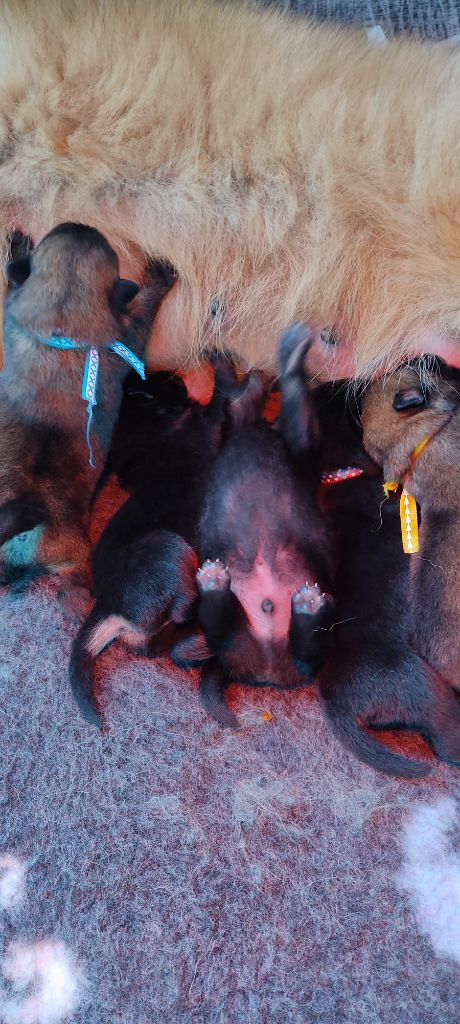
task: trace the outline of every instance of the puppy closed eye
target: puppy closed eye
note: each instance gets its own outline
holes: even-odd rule
[[[420,388],[411,388],[397,393],[394,398],[393,403],[393,409],[398,412],[408,412],[412,411],[416,412],[427,407],[428,402],[426,394]]]

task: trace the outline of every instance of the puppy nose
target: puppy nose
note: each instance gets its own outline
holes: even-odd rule
[[[267,598],[263,600],[261,604],[261,608],[263,612],[268,614],[272,613],[274,609],[274,605],[272,601],[268,598]]]

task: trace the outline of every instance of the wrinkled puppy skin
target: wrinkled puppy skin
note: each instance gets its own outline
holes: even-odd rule
[[[384,386],[374,384],[365,396],[362,414],[365,444],[369,452],[384,468],[385,477],[404,484],[420,505],[419,552],[410,556],[410,601],[412,616],[412,643],[416,651],[455,687],[460,687],[460,588],[460,514],[459,510],[460,478],[460,374],[439,363],[440,373],[425,370],[421,377],[416,367],[407,367],[387,378]],[[429,442],[415,459],[411,458],[414,448],[427,437]]]
[[[4,309],[5,367],[0,377],[0,554],[3,582],[20,585],[41,572],[53,572],[61,578],[63,604],[78,617],[87,603],[89,543],[87,532],[90,500],[107,455],[128,366],[106,347],[112,340],[121,340],[141,356],[156,309],[175,279],[170,267],[154,264],[147,270],[144,288],[119,278],[117,257],[101,233],[80,224],[60,224],[35,248],[28,252],[17,238],[12,243],[18,257],[6,266],[10,286]],[[87,407],[81,396],[86,350],[59,350],[45,345],[38,339],[58,335],[98,348],[100,363],[99,380],[90,436],[96,470],[90,466],[86,437]]]
[[[376,729],[399,728],[416,730],[426,738],[439,758],[454,763],[460,763],[460,711],[455,697],[447,683],[409,647],[411,624],[408,600],[409,560],[402,549],[398,498],[393,495],[384,500],[382,475],[378,467],[366,453],[362,445],[359,412],[355,399],[344,383],[318,388],[314,393],[322,441],[322,467],[328,471],[347,466],[362,468],[363,475],[323,487],[323,504],[336,530],[336,566],[335,589],[337,605],[337,621],[333,631],[335,650],[319,675],[320,692],[328,719],[335,733],[356,756],[377,770],[397,776],[414,777],[426,774],[430,769],[429,763],[407,758],[387,748],[376,737]],[[380,443],[384,441],[381,421],[374,434]],[[363,419],[372,424],[368,409],[364,401]],[[438,424],[444,415],[443,409],[438,409]]]

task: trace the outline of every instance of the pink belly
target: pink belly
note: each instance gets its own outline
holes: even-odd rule
[[[289,631],[291,616],[291,597],[306,582],[304,570],[302,566],[287,579],[276,578],[267,563],[261,558],[257,560],[250,574],[238,573],[229,566],[231,577],[231,588],[237,597],[245,612],[251,632],[260,641],[274,641],[286,639]],[[262,602],[269,599],[274,607],[270,614],[262,611]],[[308,583],[314,584],[314,580],[309,578]]]

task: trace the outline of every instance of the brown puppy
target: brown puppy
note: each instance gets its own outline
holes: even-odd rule
[[[401,483],[420,505],[419,551],[410,555],[410,601],[413,624],[412,642],[419,655],[456,687],[460,687],[460,510],[460,376],[444,367],[441,374],[408,366],[394,373],[382,384],[373,384],[365,395],[362,411],[365,447],[374,460],[383,467],[385,479]]]
[[[56,227],[31,253],[9,264],[7,274],[11,287],[4,307],[5,369],[0,378],[0,561],[4,582],[9,583],[46,571],[60,574],[64,595],[85,581],[89,551],[87,531],[90,500],[104,466],[120,402],[127,363],[108,347],[113,342],[126,342],[138,355],[142,354],[154,314],[175,277],[169,267],[153,266],[142,292],[128,313],[127,307],[139,290],[139,285],[119,279],[117,257],[103,236],[93,229],[72,223]],[[88,348],[96,349],[99,356],[99,373],[92,422],[88,423],[88,408],[80,395]],[[48,346],[62,343],[62,337],[81,346],[68,350]],[[90,465],[86,431],[94,465]]]

